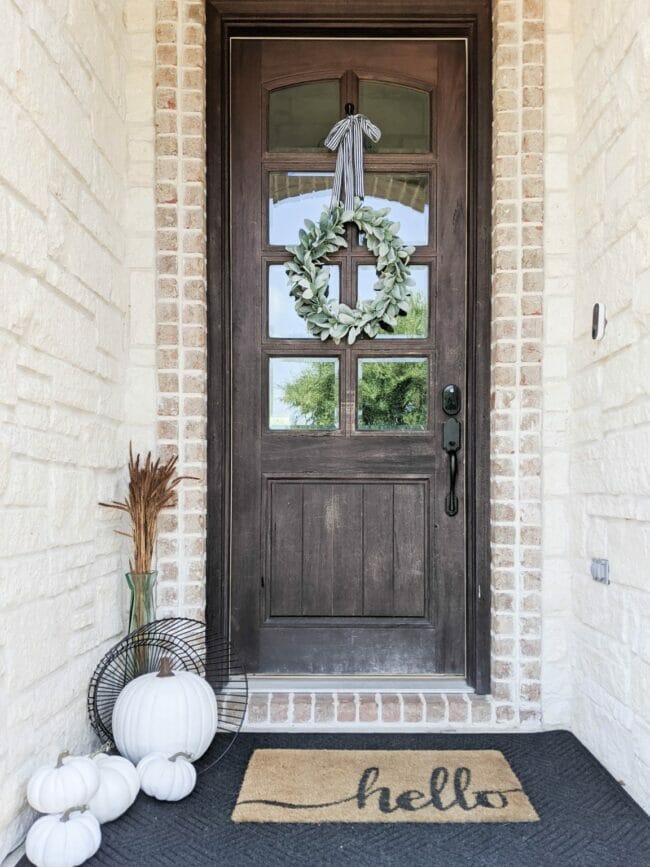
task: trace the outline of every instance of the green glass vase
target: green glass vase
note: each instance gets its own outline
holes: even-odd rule
[[[126,580],[131,593],[128,629],[129,634],[143,626],[155,620],[155,589],[157,570],[152,572],[140,573],[130,572],[126,573]]]

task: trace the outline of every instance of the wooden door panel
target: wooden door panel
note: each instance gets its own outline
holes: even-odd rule
[[[449,381],[466,388],[467,159],[465,43],[461,40],[325,40],[237,39],[232,46],[232,139],[231,143],[232,455],[231,613],[233,637],[252,673],[463,673],[465,664],[465,531],[463,511],[451,518],[443,509],[449,470],[442,446],[440,393]],[[368,196],[391,190],[399,208],[408,202],[409,184],[385,180],[381,173],[428,175],[428,202],[418,186],[417,210],[428,207],[428,230],[411,261],[428,268],[428,331],[412,338],[361,339],[353,347],[299,338],[268,336],[268,265],[280,265],[289,257],[281,244],[269,244],[269,190],[277,199],[321,193],[324,186],[304,180],[311,172],[333,172],[336,156],[325,152],[267,152],[268,109],[273,88],[320,78],[340,81],[340,102],[357,101],[361,80],[410,83],[431,93],[431,152],[368,154]],[[295,368],[273,359],[311,360],[336,361],[339,388],[336,423],[295,423],[276,393],[269,372]],[[376,417],[360,404],[359,359],[369,363],[363,376],[372,399],[371,375],[376,361],[400,362],[427,392],[427,404],[420,403],[417,424],[367,420]],[[374,261],[349,228],[347,248],[332,258],[340,267],[340,299],[355,305],[357,265]],[[462,450],[457,492],[463,503],[465,488]],[[464,405],[459,418],[464,427]]]
[[[309,618],[314,617],[424,617],[428,577],[427,480],[365,482],[296,480],[268,480],[266,528],[269,540],[268,605],[271,617]]]

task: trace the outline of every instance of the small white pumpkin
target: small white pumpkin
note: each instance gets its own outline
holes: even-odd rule
[[[134,803],[140,788],[140,780],[135,766],[128,760],[120,756],[111,756],[104,753],[99,753],[92,758],[99,771],[100,781],[98,790],[88,803],[89,809],[101,824],[112,821],[122,815]]]
[[[101,832],[99,822],[85,807],[75,807],[59,814],[44,816],[37,820],[29,830],[26,840],[26,853],[29,860],[37,867],[75,867],[84,863],[96,853],[101,843]]]
[[[159,673],[148,673],[135,678],[120,692],[114,707],[112,719],[113,737],[119,752],[135,764],[151,752],[159,752],[169,755],[179,752],[189,753],[194,760],[200,758],[211,744],[217,729],[218,719],[216,698],[213,690],[205,679],[194,673],[182,671],[172,671],[170,658],[163,657]]]
[[[193,791],[197,778],[196,771],[190,760],[190,756],[185,753],[178,753],[168,758],[164,753],[156,752],[144,757],[138,764],[137,768],[142,789],[146,794],[159,800],[170,801],[177,801],[183,799]]]
[[[95,763],[88,756],[70,756],[68,752],[64,752],[59,755],[55,766],[50,765],[44,766],[35,771],[29,781],[27,789],[27,798],[29,803],[36,811],[47,814],[62,813],[77,805],[86,805],[96,792],[100,782],[99,771]]]

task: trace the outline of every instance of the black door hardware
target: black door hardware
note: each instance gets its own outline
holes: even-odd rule
[[[455,491],[458,468],[458,452],[461,446],[461,424],[454,416],[458,414],[461,407],[460,390],[457,385],[449,384],[442,390],[442,408],[446,415],[451,416],[443,422],[443,449],[447,453],[449,462],[449,488],[445,500],[445,510],[447,515],[454,516],[458,513],[458,498]]]

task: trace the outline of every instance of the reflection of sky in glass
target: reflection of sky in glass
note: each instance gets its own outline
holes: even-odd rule
[[[317,222],[320,218],[324,206],[329,206],[333,189],[329,184],[327,189],[307,192],[274,202],[269,198],[269,244],[278,245],[296,244],[299,239],[299,229],[304,227],[304,222],[307,218]],[[329,173],[317,173],[288,172],[288,177],[334,177]]]
[[[304,193],[276,201],[269,199],[269,241],[271,245],[284,245],[298,243],[299,229],[304,227],[304,221],[307,217],[317,223],[324,206],[330,206],[331,188]],[[400,236],[407,245],[424,246],[428,244],[429,224],[429,209],[428,200],[422,212],[400,202],[374,196],[367,195],[364,203],[374,209],[390,207],[390,218],[395,222],[400,222]],[[296,173],[288,172],[287,176],[332,177],[327,173]],[[422,176],[424,184],[427,176]]]
[[[269,270],[269,285],[268,289],[269,309],[269,336],[275,338],[302,338],[317,339],[308,333],[306,322],[295,312],[295,300],[289,295],[289,285],[284,266],[280,265],[270,265]],[[329,299],[339,301],[340,266],[329,266],[330,278]]]
[[[429,209],[428,204],[424,206],[425,211],[421,212],[399,202],[373,196],[365,196],[365,204],[376,210],[391,207],[389,216],[392,221],[400,223],[399,235],[405,244],[415,246],[428,246],[428,237],[429,225],[428,221]]]
[[[362,265],[358,267],[357,292],[359,300],[371,300],[376,294],[373,287],[377,280],[376,269],[371,265]],[[411,277],[416,284],[410,288],[413,296],[418,296],[428,309],[428,265],[411,265]],[[408,337],[421,337],[426,336],[426,329],[424,332],[394,335],[380,332],[375,339],[383,339],[393,337],[403,338]]]
[[[299,358],[270,358],[269,363],[269,429],[274,430],[282,430],[298,428],[309,426],[306,418],[296,408],[285,403],[283,397],[285,387],[296,380],[313,364],[329,364],[334,366],[335,374],[335,388],[336,402],[335,413],[336,425],[338,429],[339,359]]]

